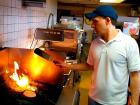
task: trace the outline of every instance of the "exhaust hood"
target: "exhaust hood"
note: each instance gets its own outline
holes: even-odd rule
[[[22,5],[25,6],[39,7],[45,7],[46,1],[47,0],[22,0]]]

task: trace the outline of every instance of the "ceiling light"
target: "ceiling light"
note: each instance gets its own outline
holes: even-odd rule
[[[100,2],[107,3],[120,3],[126,0],[100,0]]]

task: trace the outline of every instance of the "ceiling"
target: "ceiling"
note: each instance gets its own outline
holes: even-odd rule
[[[92,4],[90,3],[95,4],[99,3],[99,0],[58,0],[58,2],[65,3],[72,3],[85,4]]]
[[[64,3],[69,4],[73,3],[74,4],[101,4],[100,1],[101,0],[58,0],[59,3]],[[120,4],[129,4],[140,5],[140,1],[138,0],[123,0],[125,1]],[[111,0],[114,1],[120,1],[118,0]]]

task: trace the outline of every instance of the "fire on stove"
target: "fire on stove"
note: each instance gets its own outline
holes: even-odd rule
[[[7,68],[5,72],[6,72],[4,78],[5,76],[5,81],[8,87],[9,87],[13,90],[19,92],[25,91],[24,94],[25,96],[30,97],[35,97],[36,96],[35,91],[37,91],[37,87],[35,86],[31,86],[30,83],[28,76],[22,73],[18,73],[19,67],[18,63],[15,61],[14,62],[14,71],[10,76],[10,72],[8,68]],[[30,90],[30,93],[33,93],[31,94],[29,94],[29,93]],[[28,89],[28,93],[27,95],[27,91]]]
[[[0,62],[0,97],[1,105],[50,105],[55,105],[56,102],[61,92],[63,85],[63,73],[61,69],[61,68],[54,64],[54,62],[45,59],[41,57],[34,53],[34,51],[30,49],[11,48],[7,48],[1,51],[0,52],[1,59]],[[53,59],[57,59],[59,63],[59,61],[63,61],[63,58],[60,57],[56,54],[54,52],[46,51]]]

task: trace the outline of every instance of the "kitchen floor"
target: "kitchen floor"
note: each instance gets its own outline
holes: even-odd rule
[[[81,82],[77,83],[77,88],[79,89],[80,93],[80,100],[79,105],[87,105],[88,101],[88,92],[91,81],[91,71],[81,71],[80,74],[81,76],[80,81]]]

